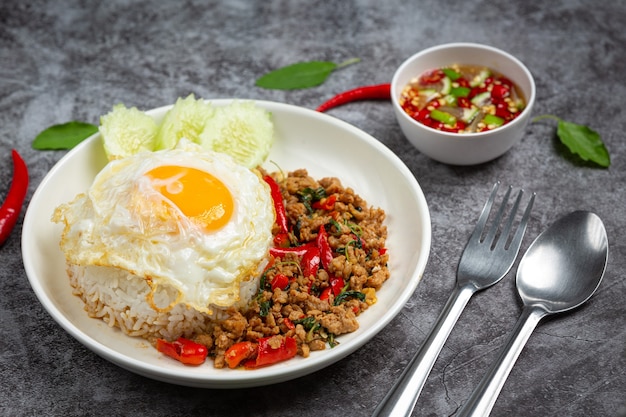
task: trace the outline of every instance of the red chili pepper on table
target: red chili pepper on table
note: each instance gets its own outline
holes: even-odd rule
[[[330,99],[319,106],[316,110],[322,112],[341,105],[356,101],[365,100],[371,100],[376,99],[387,100],[391,100],[391,85],[388,83],[375,85],[363,86],[340,93]]]
[[[161,339],[157,339],[156,347],[158,351],[177,360],[186,365],[199,365],[205,362],[208,352],[207,348],[203,345],[181,337],[175,341],[171,342]]]
[[[273,199],[275,211],[276,211],[276,222],[279,226],[282,233],[288,233],[288,221],[281,191],[279,186],[275,180],[271,176],[267,175],[264,178],[265,182],[269,185],[272,199]]]
[[[12,155],[14,167],[14,172],[12,182],[4,202],[0,208],[0,246],[4,243],[9,236],[19,217],[28,188],[29,178],[27,166],[24,161],[16,150],[12,150]]]

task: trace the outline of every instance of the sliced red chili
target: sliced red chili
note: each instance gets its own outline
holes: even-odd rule
[[[290,243],[289,234],[284,232],[280,232],[275,235],[273,240],[275,248],[276,247],[289,247]]]
[[[496,104],[496,108],[495,115],[505,120],[511,120],[514,116],[508,109],[508,104],[504,102],[499,102],[501,103]]]
[[[419,79],[419,83],[423,85],[426,85],[438,83],[440,81],[444,78],[445,74],[441,69],[434,69],[436,70],[429,71],[421,75]]]
[[[272,291],[276,289],[277,288],[279,288],[283,290],[289,285],[289,278],[285,275],[280,273],[275,275],[271,282],[271,287]]]
[[[12,150],[12,156],[14,168],[13,178],[8,192],[4,202],[0,208],[0,246],[7,240],[19,217],[28,188],[29,178],[27,166],[22,158],[16,150]]]
[[[209,350],[203,345],[181,337],[175,341],[171,342],[161,339],[157,339],[156,346],[158,351],[177,360],[186,365],[199,365],[205,362]]]
[[[391,85],[388,83],[375,85],[365,86],[358,87],[338,94],[319,106],[316,110],[320,112],[323,112],[335,107],[355,101],[379,99],[391,100]]]
[[[283,322],[286,327],[290,330],[296,329],[295,328],[295,324],[289,318],[285,317],[284,319],[283,317]]]
[[[252,369],[257,367],[271,365],[295,357],[297,350],[297,343],[295,338],[289,336],[282,338],[279,345],[275,347],[274,346],[276,342],[276,336],[270,336],[258,340],[257,354],[256,359],[246,361],[244,365],[248,368]]]
[[[431,121],[430,116],[430,110],[426,108],[425,108],[421,110],[414,116],[415,119],[424,124],[428,125]]]
[[[273,201],[276,214],[276,222],[280,228],[281,233],[288,233],[288,220],[281,191],[278,183],[269,175],[264,176],[264,177],[265,182],[269,185],[271,194]]]
[[[465,108],[471,108],[471,104],[470,100],[466,97],[460,97],[457,99],[457,103],[458,107]]]
[[[330,296],[330,295],[333,291],[331,287],[326,287],[322,292],[319,297],[320,300],[328,300]]]
[[[498,81],[503,85],[504,85],[510,89],[513,88],[513,82],[509,79],[505,77],[502,76],[498,78]]]
[[[234,344],[227,349],[224,356],[226,362],[229,368],[233,369],[237,367],[243,361],[254,356],[257,351],[257,346],[255,343],[248,341],[242,341]]]
[[[335,193],[330,196],[317,201],[312,204],[312,207],[316,209],[326,210],[328,211],[333,209],[336,202],[337,197]]]
[[[274,247],[269,249],[269,254],[276,258],[282,258],[288,254],[293,254],[299,257],[301,257],[308,251],[312,248],[317,246],[312,242],[311,242],[295,247]]]
[[[332,277],[330,281],[330,287],[334,295],[334,296],[338,296],[344,288],[345,286],[345,281],[340,277]]]
[[[317,247],[319,248],[320,254],[321,264],[327,271],[334,257],[332,249],[329,244],[328,239],[327,233],[324,225],[320,226],[316,240]]]
[[[454,81],[460,86],[458,87],[462,87],[466,88],[470,86],[468,80],[464,78],[458,78],[458,79]]]
[[[321,259],[320,250],[317,246],[312,246],[309,250],[304,253],[301,260],[301,264],[303,275],[306,277],[316,277],[319,267]]]
[[[497,85],[494,85],[491,92],[492,96],[492,98],[498,99],[502,99],[507,97],[510,95],[510,91],[508,87],[505,86],[500,84],[495,84]]]

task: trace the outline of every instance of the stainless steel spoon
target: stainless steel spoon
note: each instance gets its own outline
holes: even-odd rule
[[[487,372],[456,417],[479,416],[488,416],[491,411],[508,375],[532,332],[542,318],[548,315],[567,311],[579,306],[589,299],[598,287],[604,274],[608,258],[608,241],[604,225],[598,216],[590,212],[576,211],[561,218],[536,238],[521,260],[517,271],[516,282],[519,294],[524,304],[523,310],[506,344],[502,349],[498,358]]]

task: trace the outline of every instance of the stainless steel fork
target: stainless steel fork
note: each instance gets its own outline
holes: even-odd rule
[[[535,197],[533,192],[515,233],[510,238],[515,216],[521,201],[524,190],[520,190],[504,227],[500,228],[512,189],[509,186],[491,225],[487,230],[487,223],[499,186],[498,181],[494,186],[461,257],[458,267],[456,285],[437,321],[428,336],[399,379],[374,412],[373,416],[410,416],[427,378],[446,340],[464,308],[473,294],[498,282],[507,274],[517,257],[530,215]]]

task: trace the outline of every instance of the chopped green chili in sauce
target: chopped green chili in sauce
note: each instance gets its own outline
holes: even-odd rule
[[[407,114],[418,122],[435,129],[455,133],[472,133],[490,130],[504,125],[515,119],[525,107],[525,101],[518,87],[512,81],[492,69],[480,66],[455,64],[447,67],[428,71],[415,78],[403,89],[399,102]]]

